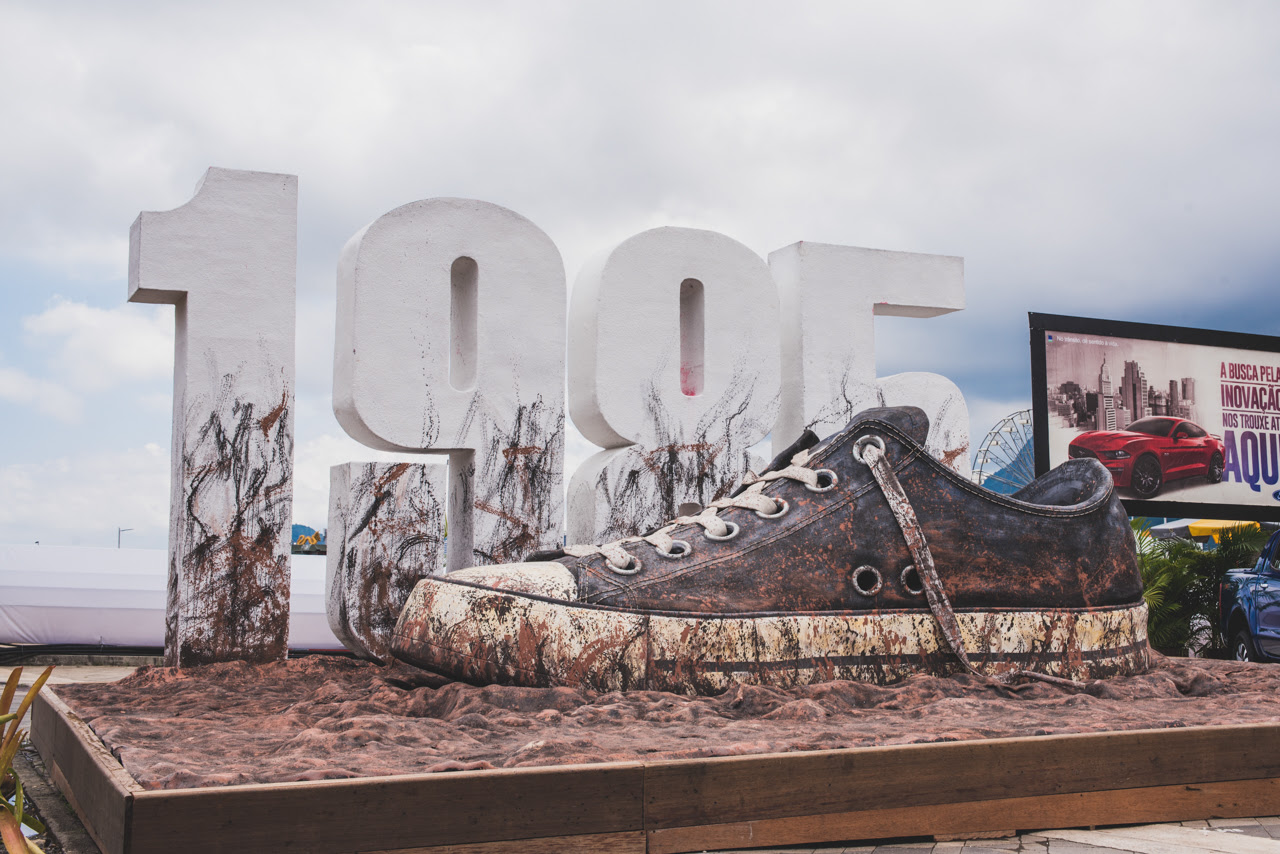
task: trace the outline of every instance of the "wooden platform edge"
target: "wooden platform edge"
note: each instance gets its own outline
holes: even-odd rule
[[[230,834],[240,851],[264,851],[301,843],[318,854],[536,850],[538,844],[587,852],[607,842],[631,850],[638,832],[651,852],[988,831],[1016,826],[1043,828],[1280,813],[1280,724],[1159,729],[657,762],[609,763],[152,791],[139,787],[83,720],[50,691],[35,701],[32,737],[56,783],[105,854],[224,851]]]
[[[31,740],[42,758],[51,779],[80,819],[87,832],[104,854],[127,854],[134,794],[143,790],[125,770],[85,721],[73,712],[48,685],[36,697],[32,706]]]
[[[645,779],[645,829],[729,824],[801,816],[997,800],[1022,797],[1280,777],[1280,724],[1252,724],[1215,727],[1184,727],[930,743],[786,754],[751,755],[647,764]]]
[[[406,849],[643,831],[643,764],[636,762],[471,771],[137,792],[133,799],[129,854],[167,854],[178,849],[191,854],[225,851],[229,839],[242,851],[304,850],[313,854],[345,854],[349,852]]]
[[[648,854],[668,854],[734,848],[796,845],[906,837],[978,833],[1013,829],[1024,831],[1103,825],[1250,817],[1280,812],[1280,777],[1201,784],[1189,784],[1026,797],[812,815],[708,825],[648,830]]]
[[[548,837],[494,842],[365,851],[358,854],[646,854],[647,837],[643,831],[632,832]]]

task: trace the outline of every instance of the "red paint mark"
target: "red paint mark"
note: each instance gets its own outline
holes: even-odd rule
[[[278,405],[259,421],[259,425],[264,435],[269,436],[271,430],[284,413],[286,409],[288,392],[287,390],[282,393],[282,400]]]
[[[513,463],[515,457],[533,454],[541,452],[543,448],[536,446],[523,446],[517,447],[503,448],[502,453],[508,464]]]
[[[695,372],[694,366],[682,364],[680,370],[680,382],[682,394],[686,396],[697,396],[699,393],[698,382],[701,378],[701,371]]]
[[[715,445],[703,442],[701,443],[677,444],[670,444],[653,449],[644,456],[646,466],[656,474],[659,474],[661,461],[669,455],[686,453],[698,455],[705,454],[709,456],[708,465],[715,459],[720,449]]]
[[[399,479],[410,467],[411,463],[399,463],[392,466],[377,482],[374,488],[375,493],[380,493],[387,489],[390,485]]]
[[[697,474],[702,475],[706,474],[714,464],[722,448],[715,444],[704,442],[683,444],[675,443],[656,448],[645,454],[643,461],[647,469],[661,479],[664,475],[663,468],[664,464],[672,455],[691,454],[702,457],[702,464]]]
[[[966,444],[953,450],[943,452],[940,461],[947,466],[954,468],[955,461],[963,455],[968,453],[969,446]]]
[[[476,501],[474,505],[476,509],[496,516],[514,525],[525,527],[525,521],[514,515],[505,512],[482,501]]]

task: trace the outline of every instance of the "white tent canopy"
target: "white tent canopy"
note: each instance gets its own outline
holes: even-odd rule
[[[76,644],[118,646],[163,646],[167,574],[166,550],[85,548],[31,545],[0,545],[0,643],[31,644]],[[342,645],[330,631],[325,613],[325,556],[293,555],[291,562],[291,605],[289,645],[292,649],[342,649]]]
[[[1184,518],[1180,519],[1174,519],[1159,525],[1153,525],[1148,529],[1152,536],[1158,539],[1189,538],[1189,527],[1191,523],[1198,521],[1198,518]]]

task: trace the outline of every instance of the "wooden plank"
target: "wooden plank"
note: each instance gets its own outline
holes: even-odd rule
[[[564,836],[457,845],[423,847],[366,852],[359,854],[646,854],[646,838],[643,830],[623,833]]]
[[[932,805],[927,808],[912,806],[746,821],[708,826],[651,829],[648,834],[648,854],[676,854],[682,852],[889,838],[894,837],[984,833],[1013,826],[1021,830],[1254,816],[1280,813],[1280,778],[1151,787],[1012,798]]]
[[[64,851],[76,854],[83,852],[96,852],[100,850],[93,841],[67,800],[56,788],[47,767],[36,756],[29,759],[21,752],[14,758],[13,767],[23,782],[24,798],[32,804],[34,810],[47,827],[49,833],[62,847]]]
[[[638,762],[544,768],[512,769],[140,792],[134,796],[130,854],[153,854],[295,850],[326,854],[643,830],[643,765]]]
[[[649,764],[645,773],[645,814],[647,829],[718,824],[775,818],[1020,797],[1205,782],[1280,777],[1280,726],[1272,724],[1079,734],[678,761]]]
[[[106,854],[124,854],[128,849],[128,838],[133,795],[142,789],[128,774],[87,724],[46,686],[33,702],[31,739],[42,757],[53,781],[62,792],[99,848]]]

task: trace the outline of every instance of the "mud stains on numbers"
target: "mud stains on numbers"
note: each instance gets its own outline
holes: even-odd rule
[[[292,489],[297,178],[289,175],[209,169],[189,203],[169,212],[139,214],[130,232],[129,301],[175,304],[176,324],[168,586],[165,653],[167,664],[181,666],[236,659],[258,662],[286,657],[289,608]]]

